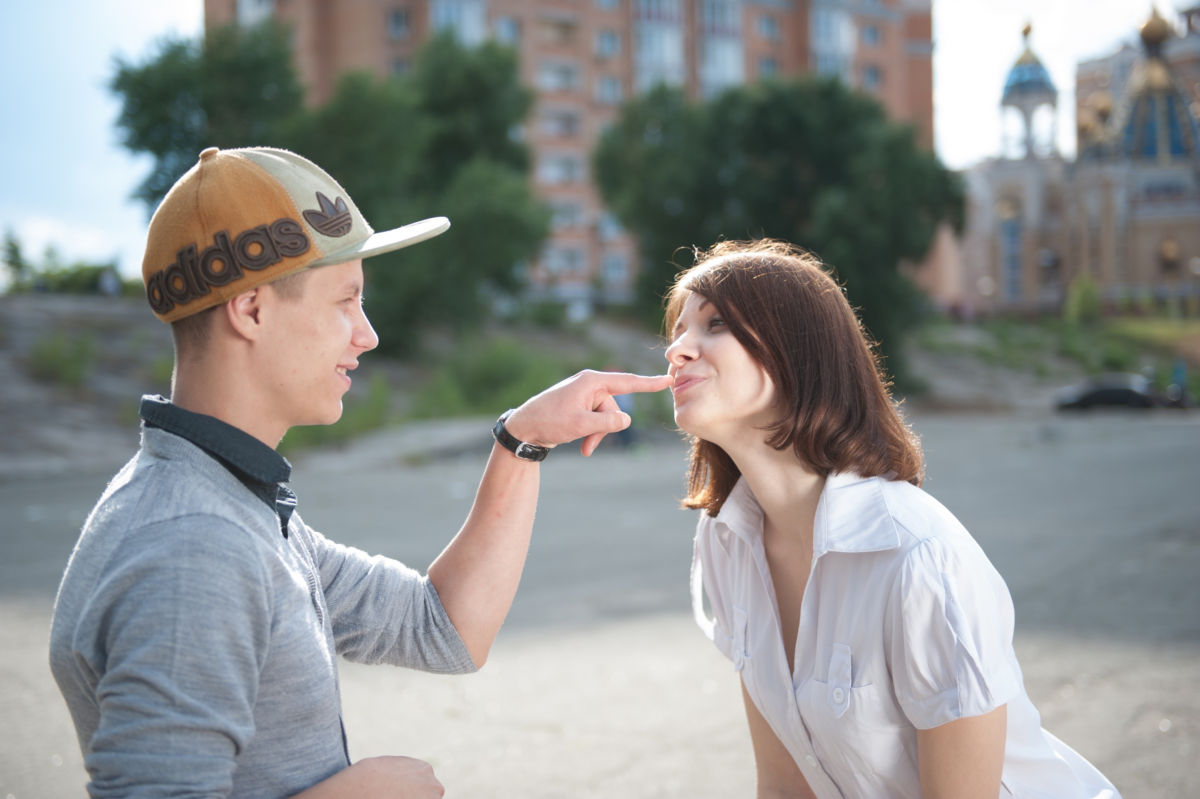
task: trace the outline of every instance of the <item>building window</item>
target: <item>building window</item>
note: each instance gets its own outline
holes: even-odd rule
[[[390,11],[388,17],[388,30],[390,38],[394,40],[406,39],[410,35],[409,14],[408,8],[397,8]]]
[[[271,17],[274,9],[274,0],[237,0],[236,9],[236,22],[243,27],[251,27],[263,22]]]
[[[741,40],[737,37],[713,36],[704,39],[701,44],[700,82],[702,95],[709,98],[732,86],[744,84],[744,53]]]
[[[435,31],[450,30],[461,44],[469,47],[481,44],[486,39],[486,8],[483,0],[432,0],[431,11],[432,26]]]
[[[706,35],[734,36],[741,37],[742,0],[703,0],[700,10],[700,29]]]
[[[577,136],[580,131],[580,116],[575,110],[560,110],[556,109],[544,112],[540,117],[540,129],[543,134],[552,137],[569,138]]]
[[[610,241],[622,235],[623,229],[616,217],[610,212],[605,212],[601,216],[597,224],[597,231],[599,238],[603,241]]]
[[[538,178],[543,184],[553,185],[572,184],[581,182],[584,178],[583,161],[579,156],[568,154],[560,154],[556,155],[546,155],[538,163]]]
[[[853,21],[847,11],[840,7],[818,7],[813,10],[810,34],[810,44],[814,67],[819,75],[838,77],[848,84],[852,81],[852,63],[856,42],[856,34]]]
[[[1008,303],[1018,303],[1021,298],[1021,226],[1019,218],[1015,215],[1000,222],[1000,241],[1003,297]]]
[[[570,201],[551,202],[552,217],[551,224],[554,231],[581,227],[583,220],[583,208],[578,202]]]
[[[624,253],[616,252],[612,252],[604,254],[602,266],[604,282],[610,285],[621,285],[627,282],[629,274],[629,259]]]
[[[410,64],[407,58],[394,58],[391,62],[389,66],[391,76],[402,76],[407,74],[410,69]]]
[[[768,79],[777,76],[779,72],[778,63],[774,58],[766,57],[760,59],[758,63],[758,77],[761,79]]]
[[[617,76],[603,75],[598,78],[596,84],[596,98],[597,102],[607,105],[616,105],[621,103],[623,94],[620,80]]]
[[[547,91],[573,91],[578,87],[579,69],[576,63],[560,61],[545,61],[540,64],[538,71],[537,84],[538,88]]]
[[[634,50],[635,86],[638,91],[647,90],[658,84],[678,86],[683,84],[685,76],[683,13],[681,0],[636,0],[634,12],[634,24],[635,38]]]
[[[601,58],[610,58],[619,54],[620,50],[620,39],[617,32],[609,29],[604,29],[597,32],[595,39],[595,54]]]
[[[745,83],[744,52],[741,29],[742,8],[740,0],[704,0],[700,10],[700,26],[702,33],[699,43],[699,68],[700,90],[703,97],[712,97],[727,88]]]
[[[768,15],[761,15],[758,19],[758,29],[760,36],[766,39],[774,41],[779,39],[780,33],[778,18]]]
[[[879,28],[876,25],[868,24],[861,29],[861,40],[864,45],[870,47],[875,47],[879,45],[881,41],[881,36]]]
[[[881,87],[883,79],[882,71],[877,65],[868,65],[864,68],[862,84],[864,88],[871,91],[877,90]]]
[[[538,26],[541,40],[550,46],[570,46],[575,39],[576,23],[573,17],[560,17],[556,16],[541,19]]]
[[[583,272],[585,265],[585,259],[581,250],[574,247],[553,247],[546,251],[543,258],[543,267],[552,274],[564,274],[569,275]]]
[[[501,16],[496,19],[494,23],[494,35],[497,41],[504,44],[512,46],[516,46],[520,43],[521,33],[520,22],[515,18],[507,16]]]

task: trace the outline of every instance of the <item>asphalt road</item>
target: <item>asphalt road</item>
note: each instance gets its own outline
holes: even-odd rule
[[[437,677],[381,667],[343,666],[345,714],[352,755],[409,754],[432,761],[450,797],[752,797],[753,768],[735,675],[691,622],[686,588],[694,515],[675,508],[682,489],[683,447],[666,436],[631,451],[603,450],[590,460],[559,450],[543,467],[543,493],[527,570],[510,618],[484,671],[467,677]],[[1047,727],[1098,765],[1129,798],[1200,796],[1200,459],[1200,413],[1067,417],[1033,414],[917,417],[930,465],[926,488],[963,519],[1010,584],[1017,610],[1016,642],[1028,689]],[[69,718],[44,662],[53,590],[83,518],[109,475],[90,472],[0,485],[0,799],[83,796],[84,773]],[[348,451],[308,455],[297,463],[295,486],[306,521],[335,538],[424,567],[465,517],[488,443],[486,425],[461,454],[420,465],[388,452],[387,438],[363,442]]]

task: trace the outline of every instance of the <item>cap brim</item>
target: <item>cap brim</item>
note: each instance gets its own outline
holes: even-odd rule
[[[433,217],[387,231],[373,233],[358,247],[331,253],[309,266],[326,265],[370,257],[406,247],[434,237],[446,231],[451,226],[447,217]]]

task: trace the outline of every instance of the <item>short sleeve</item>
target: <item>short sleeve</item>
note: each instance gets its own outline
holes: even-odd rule
[[[925,540],[906,556],[891,603],[888,619],[894,690],[907,717],[919,730],[932,728],[961,718],[982,715],[1010,701],[1021,689],[1021,676],[1012,645],[1015,614],[1006,584],[976,544],[969,539],[952,545],[939,539]]]

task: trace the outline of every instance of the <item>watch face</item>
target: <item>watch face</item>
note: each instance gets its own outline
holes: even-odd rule
[[[513,453],[520,458],[533,461],[542,461],[546,456],[547,450],[545,448],[523,442],[522,441]]]

